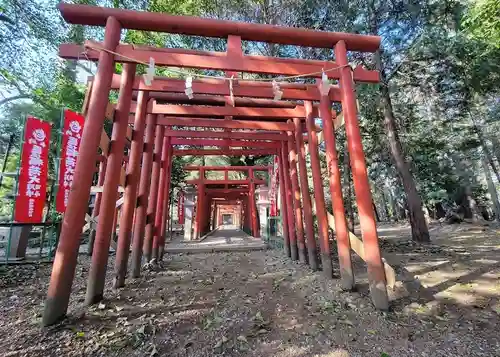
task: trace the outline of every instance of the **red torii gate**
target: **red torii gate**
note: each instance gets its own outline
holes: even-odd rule
[[[209,225],[209,218],[207,211],[211,206],[210,197],[205,197],[208,192],[212,194],[209,196],[214,196],[215,191],[207,192],[209,190],[214,190],[215,188],[209,186],[224,186],[223,191],[225,197],[235,193],[239,195],[242,193],[246,193],[248,197],[248,208],[250,223],[249,229],[254,237],[260,237],[257,214],[255,191],[257,185],[267,185],[266,180],[256,178],[255,171],[264,171],[268,172],[273,168],[268,166],[185,166],[183,170],[190,171],[198,171],[199,175],[199,179],[190,180],[186,180],[187,185],[197,185],[198,194],[195,229],[196,233],[195,238],[199,239],[203,234],[208,232],[207,228]],[[222,171],[224,174],[224,179],[208,179],[205,177],[206,173],[212,171]],[[249,177],[245,179],[229,179],[229,172],[246,172]],[[228,186],[238,186],[234,188]],[[242,186],[247,186],[247,188],[242,188]]]
[[[112,144],[107,157],[100,211],[88,284],[86,302],[90,304],[102,300],[119,177],[132,102],[133,91],[138,90],[122,212],[115,265],[115,286],[122,286],[125,278],[133,215],[135,219],[132,249],[132,276],[139,276],[143,246],[147,256],[150,242],[154,257],[163,246],[172,155],[215,154],[239,155],[254,154],[258,151],[251,145],[235,149],[225,143],[240,140],[280,145],[261,149],[261,153],[277,154],[279,159],[280,191],[284,209],[285,248],[287,255],[305,262],[305,244],[310,255],[317,248],[311,223],[312,207],[306,180],[302,179],[306,171],[302,119],[306,123],[319,229],[322,266],[326,277],[332,276],[328,229],[318,152],[318,140],[314,119],[316,110],[311,101],[320,101],[319,111],[323,124],[340,262],[342,286],[346,289],[354,288],[354,280],[351,265],[349,239],[344,211],[333,129],[331,101],[340,101],[342,106],[370,283],[371,296],[376,307],[386,309],[388,305],[385,274],[379,248],[370,190],[357,116],[354,81],[378,83],[379,73],[359,67],[353,70],[348,63],[347,50],[375,52],[381,43],[379,37],[187,17],[81,5],[60,4],[59,8],[64,19],[71,24],[106,26],[103,43],[86,42],[85,58],[98,61],[98,69],[89,92],[88,109],[73,186],[70,194],[53,268],[43,319],[45,325],[52,324],[65,315],[75,271],[80,235],[84,220],[110,90],[115,86],[114,63],[124,62],[111,140]],[[282,99],[303,100],[303,111],[288,107],[274,108],[247,108],[214,106],[210,109],[182,108],[150,102],[157,92],[183,92],[183,81],[162,79],[149,86],[135,76],[136,64],[146,62],[153,57],[157,65],[279,75],[321,77],[323,70],[340,83],[325,93],[312,85],[282,84]],[[121,28],[228,38],[230,44],[226,53],[154,48],[119,44]],[[282,44],[334,48],[336,62],[277,58],[258,56],[246,56],[241,53],[241,40],[261,41]],[[276,132],[246,131],[230,127],[221,132],[164,129],[183,117],[195,117],[199,124],[208,117],[223,117],[228,121],[239,115],[245,118],[256,118],[280,122],[284,120],[289,125]],[[269,83],[257,84],[235,79],[233,90],[234,97],[274,98],[274,91]],[[231,93],[225,81],[204,79],[192,82],[194,92],[228,97]],[[220,149],[198,150],[173,149],[172,140],[179,137],[197,140],[221,140]],[[80,46],[65,43],[60,48],[61,58],[82,59]],[[316,261],[309,256],[311,268],[317,269]],[[166,119],[158,113],[176,116]],[[301,172],[299,182],[297,171],[297,161]]]

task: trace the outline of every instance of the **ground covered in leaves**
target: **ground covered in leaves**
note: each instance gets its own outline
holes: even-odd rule
[[[186,254],[168,256],[162,269],[144,272],[142,278],[129,281],[126,288],[114,292],[107,284],[105,302],[89,308],[83,306],[89,258],[80,256],[68,318],[58,325],[45,329],[40,328],[41,316],[51,265],[28,265],[0,268],[0,356],[250,356],[269,357],[442,356],[500,356],[498,297],[492,290],[487,304],[473,304],[439,295],[449,288],[436,292],[420,281],[420,291],[412,292],[411,287],[419,278],[419,268],[423,277],[435,272],[422,259],[437,263],[431,267],[449,268],[469,258],[438,244],[425,248],[410,249],[410,243],[394,242],[389,236],[383,245],[389,254],[402,256],[396,269],[403,274],[404,280],[391,295],[394,300],[391,312],[379,312],[372,307],[367,291],[363,288],[362,265],[355,263],[361,280],[358,292],[342,292],[338,280],[327,280],[318,272],[310,272],[306,266],[289,261],[277,250],[232,253]],[[440,278],[447,282],[456,278],[443,273]],[[490,247],[489,252],[498,258],[498,252]],[[111,281],[111,269],[108,269],[108,285]],[[499,280],[490,280],[493,287]],[[447,266],[442,259],[451,261]]]

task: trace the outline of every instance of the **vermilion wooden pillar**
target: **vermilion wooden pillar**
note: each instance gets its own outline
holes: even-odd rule
[[[283,164],[283,156],[280,149],[280,153],[278,155],[278,168],[279,180],[280,202],[280,213],[282,221],[282,226],[284,245],[284,251],[287,256],[291,257],[290,242],[290,237],[288,221],[288,216],[286,208],[286,193],[284,175]]]
[[[144,151],[142,157],[142,164],[137,205],[135,212],[135,220],[133,232],[132,255],[132,277],[136,278],[140,276],[142,256],[143,240],[145,228],[149,194],[153,155],[153,146],[155,137],[156,115],[148,114],[146,118],[146,130],[144,147]]]
[[[326,152],[327,165],[329,173],[329,180],[335,224],[335,230],[339,260],[341,280],[342,289],[349,290],[353,289],[355,284],[350,253],[350,243],[341,185],[341,174],[339,169],[335,138],[335,134],[332,116],[332,112],[330,99],[326,95],[322,95],[320,102],[320,113],[323,125],[323,130]]]
[[[304,101],[304,105],[306,112],[306,123],[308,134],[308,140],[311,163],[312,179],[313,177],[314,194],[316,209],[316,214],[318,223],[319,237],[320,242],[322,267],[324,275],[329,278],[333,278],[333,272],[330,247],[328,233],[328,224],[326,212],[321,170],[318,151],[318,141],[314,119],[312,103],[309,101]]]
[[[283,140],[281,143],[281,150],[283,169],[283,175],[285,191],[285,195],[286,203],[285,208],[287,215],[288,230],[290,242],[290,256],[292,260],[298,260],[298,252],[296,236],[296,231],[297,233],[293,209],[293,204],[292,191],[290,177],[290,173],[288,157],[288,148],[286,143]]]
[[[359,126],[357,115],[356,100],[352,75],[352,70],[348,65],[347,53],[346,46],[344,41],[339,41],[335,47],[335,58],[338,65],[344,67],[339,69],[340,78],[339,79],[345,123],[348,148],[359,215],[365,253],[365,261],[367,262],[371,296],[375,306],[380,309],[388,309],[389,305],[386,287],[386,278],[378,241],[378,237],[372,203],[372,199]]]
[[[148,101],[148,92],[140,91],[138,95],[131,146],[129,154],[129,161],[127,166],[124,199],[120,221],[120,229],[117,243],[117,247],[114,271],[115,275],[113,285],[116,289],[124,286],[128,262],[134,215],[137,199],[138,184],[140,175],[141,167],[140,167],[143,150],[145,124]]]
[[[307,263],[306,254],[306,250],[304,238],[304,228],[302,215],[301,196],[299,185],[297,167],[297,156],[296,147],[293,134],[291,131],[287,131],[288,139],[289,163],[290,171],[290,175],[293,193],[293,207],[295,212],[296,224],[296,231],[298,251],[299,261],[302,263]]]
[[[101,51],[96,75],[94,81],[87,117],[86,124],[84,128],[73,182],[68,203],[63,220],[62,229],[53,266],[43,317],[43,325],[50,325],[58,321],[66,314],[74,276],[80,242],[80,237],[85,220],[85,214],[88,208],[88,201],[94,173],[98,147],[102,132],[114,68],[114,56],[106,51]],[[113,51],[119,43],[121,26],[114,17],[108,17],[105,31],[103,47]]]
[[[253,169],[248,169],[250,182],[249,187],[249,207],[251,223],[251,228],[252,236],[256,238],[260,238],[260,234],[258,226],[257,215],[256,199],[255,194],[255,184],[254,182],[255,178]]]
[[[116,205],[120,175],[118,174],[121,170],[124,153],[125,142],[131,103],[133,83],[135,78],[136,64],[124,64],[120,88],[118,101],[114,115],[113,127],[111,137],[111,143],[108,155],[106,173],[103,189],[101,206],[94,245],[94,248],[87,286],[86,299],[86,304],[92,304],[102,300],[109,253],[110,240],[113,234],[113,225],[117,212]]]
[[[118,224],[119,217],[120,215],[120,211],[119,207],[115,207],[115,212],[114,212],[112,228],[111,232],[110,241],[113,240],[114,240]]]
[[[143,246],[143,252],[146,262],[151,261],[152,255],[153,239],[154,235],[155,219],[159,187],[161,164],[161,157],[163,145],[164,133],[164,126],[157,125],[155,131],[155,137],[153,159],[151,179],[151,183],[148,202],[147,214],[145,232],[145,236]]]
[[[212,215],[212,229],[215,229],[216,227],[216,216],[217,208],[217,204],[214,200],[213,204]]]
[[[164,187],[165,195],[162,220],[160,230],[159,257],[160,260],[163,259],[164,250],[165,246],[167,225],[170,214],[169,208],[170,198],[171,172],[172,174],[173,149],[171,145],[171,138],[169,138],[168,143],[168,147],[166,165],[167,165],[166,182]]]
[[[302,124],[300,118],[296,118],[293,120],[295,129],[294,133],[297,150],[300,183],[302,198],[304,217],[304,222],[309,265],[313,271],[317,271],[318,267],[316,243],[314,231],[314,223],[312,211],[312,207],[308,181],[308,174],[305,157],[305,150],[302,132]]]
[[[205,170],[202,168],[200,168],[199,173],[199,181],[197,189],[197,196],[195,228],[195,239],[200,239],[201,235],[204,206],[205,194]]]
[[[99,164],[98,181],[97,186],[102,187],[104,183],[106,168],[107,158],[103,156],[103,160]],[[92,214],[93,219],[99,215],[101,202],[102,193],[97,191]],[[96,231],[93,227],[89,235],[89,241],[87,251],[89,255],[92,255]]]
[[[249,196],[246,196],[245,198],[244,209],[245,221],[244,226],[248,232],[251,232],[251,223],[250,206],[250,202]],[[222,214],[221,217],[221,224],[223,223],[222,220]]]
[[[210,197],[206,196],[205,211],[205,220],[203,234],[210,232],[210,226],[211,218],[212,214],[211,213],[212,201]]]
[[[159,246],[161,242],[161,238],[162,234],[161,228],[164,214],[165,214],[165,206],[164,202],[166,194],[167,179],[168,169],[168,153],[170,146],[170,137],[163,136],[163,140],[161,157],[161,162],[160,179],[158,187],[158,196],[156,200],[156,205],[155,222],[153,243],[152,258],[153,260],[157,261],[159,257]]]

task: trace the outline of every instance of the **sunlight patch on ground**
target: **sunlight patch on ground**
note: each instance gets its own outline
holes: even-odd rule
[[[345,350],[341,349],[337,349],[337,350],[330,352],[326,354],[316,355],[313,356],[315,357],[349,357],[349,353]]]
[[[305,356],[308,350],[307,348],[295,346],[291,346],[282,351],[279,352],[274,355],[276,357],[301,357]]]
[[[406,267],[407,270],[412,273],[417,274],[421,271],[425,271],[433,267],[437,267],[441,265],[449,262],[449,260],[438,260],[436,261],[429,262],[413,263],[408,263]]]

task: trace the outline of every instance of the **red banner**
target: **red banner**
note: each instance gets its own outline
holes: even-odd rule
[[[273,217],[278,216],[277,203],[277,195],[278,173],[278,158],[276,155],[274,158],[273,168],[270,181],[269,199],[270,201],[270,216]]]
[[[18,195],[16,199],[15,214],[14,218],[16,222],[29,223],[38,223],[42,221],[45,202],[48,170],[48,161],[49,145],[51,130],[51,124],[31,116],[26,119],[24,141],[20,166],[20,174],[18,182]]]
[[[74,176],[74,172],[80,144],[84,123],[84,117],[78,113],[65,109],[64,112],[64,121],[62,133],[62,141],[60,165],[59,176],[59,185],[56,200],[56,208],[57,212],[64,213],[67,206],[70,191]]]
[[[184,193],[183,191],[179,191],[178,200],[178,223],[180,224],[184,224]]]

